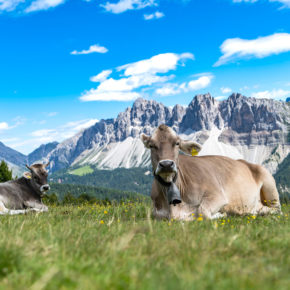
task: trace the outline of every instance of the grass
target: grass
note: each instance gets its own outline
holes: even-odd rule
[[[284,215],[260,217],[251,216],[243,217],[232,217],[211,221],[206,221],[199,217],[193,222],[157,221],[150,218],[150,204],[143,202],[132,203],[128,202],[113,206],[92,205],[51,207],[49,213],[31,214],[21,216],[0,216],[0,289],[176,289],[289,289],[290,239],[289,222],[290,206],[283,206]]]
[[[69,174],[80,176],[83,176],[87,174],[93,173],[94,171],[91,167],[87,165],[88,166],[84,166],[71,171],[69,171]]]

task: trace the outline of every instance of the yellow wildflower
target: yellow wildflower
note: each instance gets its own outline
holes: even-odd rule
[[[104,224],[104,221],[102,220],[101,219],[100,224]]]
[[[198,217],[197,220],[198,221],[203,221],[203,218],[202,217]]]
[[[108,213],[105,209],[104,214],[108,214]]]

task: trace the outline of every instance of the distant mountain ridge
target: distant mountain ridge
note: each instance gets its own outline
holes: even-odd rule
[[[277,101],[270,99],[262,99],[248,98],[240,94],[234,93],[227,100],[218,101],[209,94],[195,96],[187,107],[176,105],[172,108],[166,106],[153,100],[137,99],[132,106],[123,111],[114,119],[101,120],[93,126],[59,144],[47,157],[51,162],[51,169],[54,171],[72,166],[83,166],[90,163],[101,169],[112,169],[120,167],[128,168],[135,167],[147,167],[150,163],[150,154],[144,147],[139,137],[141,133],[151,134],[158,125],[163,124],[170,126],[185,139],[193,139],[204,145],[200,155],[215,154],[227,155],[234,158],[243,158],[252,162],[263,164],[273,172],[290,151],[290,147],[287,141],[287,127],[290,123],[290,108],[289,103]]]
[[[97,169],[106,169],[142,167],[150,167],[150,152],[145,149],[139,137],[141,133],[151,134],[158,125],[165,124],[171,127],[183,138],[198,141],[203,148],[199,155],[217,154],[224,155],[237,159],[242,158],[252,162],[265,165],[273,174],[277,167],[290,152],[290,134],[288,130],[290,123],[290,103],[268,99],[261,99],[249,98],[234,92],[228,99],[221,101],[214,99],[210,94],[196,95],[186,108],[178,104],[172,108],[152,100],[138,99],[129,107],[114,119],[101,120],[94,125],[78,133],[74,136],[60,143],[55,142],[43,145],[27,156],[15,151],[9,151],[5,145],[0,146],[0,157],[18,166],[24,166],[25,162],[31,163],[42,160],[51,162],[51,171],[55,171],[73,166],[75,168],[93,164]]]
[[[42,162],[52,150],[54,150],[59,143],[57,142],[53,142],[46,144],[44,144],[39,147],[28,155],[25,155],[5,145],[1,142],[0,143],[0,160],[3,160],[7,162],[9,166],[13,171],[14,175],[19,175],[24,169],[26,164],[32,164],[38,161]]]

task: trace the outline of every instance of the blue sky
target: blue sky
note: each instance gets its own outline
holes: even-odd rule
[[[218,99],[223,99],[233,92],[240,92],[248,96],[284,99],[290,95],[290,0],[209,0],[110,0],[104,1],[86,0],[0,0],[0,141],[21,152],[28,153],[41,144],[55,140],[60,141],[71,136],[84,127],[91,125],[98,119],[115,117],[121,111],[132,104],[137,97],[151,98],[171,106],[177,103],[188,104],[196,94],[209,92]]]

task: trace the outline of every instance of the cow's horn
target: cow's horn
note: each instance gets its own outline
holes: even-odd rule
[[[26,167],[31,171],[32,171],[32,168],[28,165],[26,163]]]
[[[45,164],[45,167],[48,167],[50,165],[50,161],[47,162],[49,163]]]

